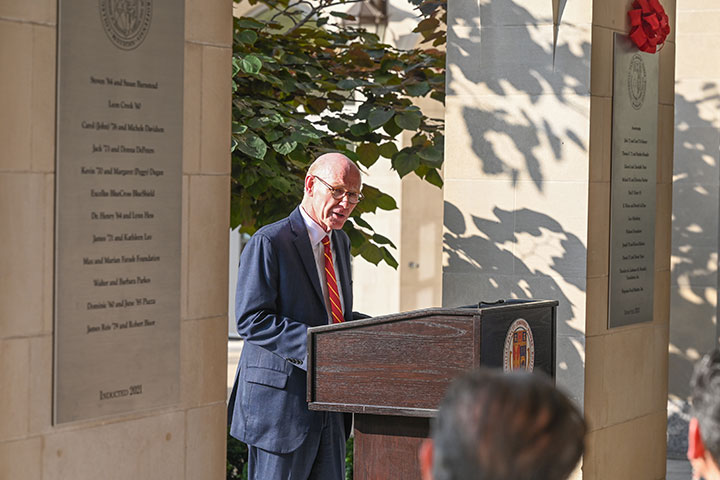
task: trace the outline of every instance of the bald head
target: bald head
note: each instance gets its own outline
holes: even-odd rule
[[[312,219],[326,231],[342,228],[345,222],[356,205],[350,203],[346,195],[338,199],[333,197],[333,191],[360,192],[361,188],[361,174],[359,168],[346,156],[337,152],[322,154],[310,166],[305,178],[304,193],[301,206]]]
[[[320,176],[321,178],[328,177],[337,172],[346,175],[356,175],[359,180],[361,175],[359,168],[347,157],[340,153],[335,152],[324,154],[320,156],[313,162],[309,168],[306,176]]]

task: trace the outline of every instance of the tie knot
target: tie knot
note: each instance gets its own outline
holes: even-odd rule
[[[326,235],[322,240],[322,244],[326,247],[330,245],[330,240],[329,236]]]

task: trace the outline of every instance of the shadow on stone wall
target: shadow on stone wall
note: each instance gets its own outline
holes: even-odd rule
[[[587,132],[582,132],[588,123],[575,126],[543,109],[546,104],[560,105],[559,112],[567,111],[578,96],[589,96],[590,44],[572,37],[565,39],[561,22],[557,43],[553,46],[552,2],[547,1],[547,19],[540,19],[525,8],[508,0],[494,0],[479,7],[479,17],[468,16],[461,6],[455,16],[450,16],[448,55],[455,62],[449,67],[448,96],[471,95],[484,90],[492,99],[484,108],[462,107],[462,116],[474,156],[478,159],[480,170],[489,178],[510,179],[513,189],[519,179],[530,179],[538,193],[546,193],[548,168],[552,168],[557,181],[557,169],[576,161],[587,162]],[[445,299],[454,303],[488,301],[514,297],[558,300],[558,334],[582,339],[583,333],[571,324],[579,314],[584,318],[584,305],[575,305],[565,291],[571,289],[585,290],[587,248],[581,239],[564,228],[561,221],[544,212],[526,208],[511,210],[495,207],[492,218],[471,217],[472,225],[467,225],[462,212],[455,204],[445,201],[445,271],[472,274],[472,287],[460,285],[462,298]],[[584,340],[579,344],[567,345],[557,354],[572,394],[581,400],[583,393]],[[530,265],[514,253],[512,246],[520,243],[538,246],[537,262]],[[568,141],[586,154],[578,159],[562,151]],[[503,105],[502,97],[522,95],[522,101],[513,100],[511,109]],[[493,202],[478,191],[478,202]],[[521,46],[521,59],[517,57],[516,46]],[[509,151],[513,151],[513,161],[508,161]],[[463,33],[453,34],[455,27]]]
[[[689,411],[687,399],[690,394],[689,382],[693,370],[696,353],[702,355],[717,344],[717,309],[716,305],[718,274],[718,223],[719,201],[718,193],[720,136],[717,125],[707,119],[708,112],[720,112],[720,97],[716,83],[708,82],[701,86],[697,98],[690,99],[680,93],[675,94],[675,142],[673,196],[671,287],[671,328],[669,362],[668,457],[682,458],[687,449],[686,436]]]

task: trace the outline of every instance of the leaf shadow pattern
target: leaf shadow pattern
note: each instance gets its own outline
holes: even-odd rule
[[[449,305],[474,303],[480,301],[490,302],[510,298],[549,299],[558,301],[557,322],[558,340],[581,337],[583,333],[573,326],[573,321],[585,306],[575,304],[565,291],[569,287],[584,292],[585,286],[584,264],[587,252],[581,240],[548,215],[528,209],[506,210],[497,207],[493,209],[494,219],[471,216],[472,226],[468,227],[462,212],[457,206],[445,201],[444,210],[446,229],[444,236],[446,259],[446,270],[461,275],[465,273],[472,275],[472,281],[461,280],[452,285],[443,303]],[[557,376],[574,384],[578,378],[583,378],[583,360],[577,346],[557,345],[563,352]],[[530,260],[524,261],[513,250],[519,245],[527,246]],[[572,394],[577,398],[583,393],[570,388]],[[531,256],[533,251],[537,252],[536,257]]]
[[[702,355],[718,343],[717,310],[718,263],[718,215],[720,211],[720,197],[719,192],[720,174],[719,161],[720,139],[719,128],[706,118],[709,111],[720,112],[720,85],[707,81],[698,91],[699,95],[691,99],[676,91],[675,98],[676,114],[673,195],[671,286],[671,314],[668,392],[671,398],[668,421],[668,456],[682,458],[687,448],[687,438],[689,383],[694,365],[694,351]]]
[[[558,44],[553,45],[554,28],[552,24],[551,2],[547,1],[548,19],[538,19],[524,7],[508,0],[494,0],[478,6],[478,15],[474,18],[464,18],[449,26],[448,58],[459,59],[453,68],[448,70],[448,96],[474,94],[463,87],[468,84],[476,91],[486,91],[501,97],[522,94],[527,96],[526,106],[514,101],[513,111],[501,107],[463,108],[462,113],[468,133],[472,139],[472,149],[481,164],[482,171],[487,174],[505,174],[517,181],[522,172],[532,180],[539,191],[543,191],[545,176],[541,166],[543,161],[536,152],[541,143],[539,132],[543,134],[557,163],[568,163],[568,158],[562,155],[561,144],[568,140],[587,152],[587,146],[580,135],[571,128],[553,125],[543,118],[535,118],[544,94],[551,92],[556,100],[562,104],[571,105],[571,97],[589,95],[590,43],[586,41],[573,44],[563,41],[563,31],[575,27],[560,25],[558,29]],[[496,134],[501,134],[525,160],[523,166],[507,162],[507,152],[495,140]],[[454,34],[454,30],[468,29],[467,32]],[[536,40],[539,36],[547,39],[544,44]]]
[[[547,8],[542,19],[537,14],[541,9],[510,0],[488,0],[480,3],[466,2],[448,18],[448,74],[447,99],[460,99],[457,129],[462,129],[481,177],[509,181],[508,188],[520,188],[517,183],[531,181],[529,187],[548,199],[551,180],[566,180],[565,169],[576,168],[573,162],[588,160],[588,114],[590,79],[590,41],[583,27],[562,22],[565,1],[554,19],[551,0],[544,2]],[[488,218],[464,215],[459,206],[446,201],[445,209],[443,304],[453,305],[515,297],[558,300],[558,379],[581,404],[584,390],[584,326],[579,326],[578,319],[584,319],[586,282],[587,248],[581,236],[584,232],[571,231],[565,223],[565,212],[551,213],[532,208],[507,209],[495,206]],[[572,122],[563,113],[579,114],[585,122]],[[480,201],[492,204],[493,198],[479,196]],[[588,181],[586,175],[578,175],[578,182]],[[465,97],[475,99],[469,105]]]

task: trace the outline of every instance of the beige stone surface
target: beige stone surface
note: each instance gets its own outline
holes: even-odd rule
[[[53,393],[53,335],[44,335],[29,339],[29,367],[31,374],[29,380],[29,402],[27,406],[29,410],[28,429],[30,435],[42,434],[50,431],[52,427]]]
[[[713,100],[720,91],[720,78],[693,78],[695,74],[693,71],[682,71],[676,65],[676,81],[675,90],[676,94],[675,115],[678,119],[676,135],[683,137],[693,132],[699,127],[705,127],[720,128],[720,116],[717,112],[717,105]],[[682,38],[679,45],[683,45]]]
[[[42,298],[42,333],[49,333],[53,331],[54,311],[54,277],[55,273],[54,264],[55,256],[54,252],[55,202],[55,174],[46,174],[44,177],[44,199],[43,208],[44,213],[42,219],[43,224],[42,237],[43,244],[42,255],[43,268],[42,275],[42,288],[41,292]]]
[[[673,176],[674,131],[674,105],[660,105],[658,115],[658,148],[657,181],[658,184],[667,184],[672,182]]]
[[[670,317],[670,270],[663,270],[661,271],[656,271],[654,278],[654,290],[653,321],[654,324],[667,327],[669,325]]]
[[[443,191],[413,176],[407,175],[402,182],[402,230],[400,257],[400,310],[404,311],[441,305],[443,233]]]
[[[184,411],[107,424],[60,431],[46,436],[43,454],[43,480],[59,480],[101,478],[109,480],[120,480],[135,479],[139,480],[180,479],[185,478],[185,416]]]
[[[0,479],[38,480],[102,478],[107,479],[224,478],[225,434],[225,368],[227,329],[227,250],[229,161],[231,0],[189,1],[186,17],[189,39],[186,44],[185,101],[184,172],[203,175],[183,176],[182,317],[197,319],[181,323],[182,406],[98,421],[52,426],[54,242],[56,30],[57,0],[0,2],[0,62],[4,69],[0,79],[0,142],[3,146],[0,165],[0,242],[6,253],[0,257],[0,424]]]
[[[223,46],[230,46],[232,41],[232,8],[233,2],[229,0],[185,0],[185,33],[186,41]]]
[[[612,329],[609,334],[587,337],[586,342],[585,413],[593,429],[604,429],[658,411],[665,411],[666,400],[664,387],[667,374],[661,367],[667,354],[665,339],[666,328],[657,326],[653,323]]]
[[[479,0],[479,15],[483,25],[516,25],[520,24],[531,25],[546,23],[553,24],[552,4],[545,4],[532,0],[513,0],[513,9],[505,8],[503,4],[487,0]],[[570,24],[587,23],[591,22],[592,2],[588,0],[574,2],[566,2],[560,20],[562,29],[564,23]],[[464,2],[471,5],[475,2]]]
[[[555,181],[547,180],[538,185],[534,182],[526,181],[517,181],[515,188],[515,229],[517,233],[525,232],[534,239],[528,239],[534,247],[529,251],[518,241],[515,251],[515,256],[534,268],[530,260],[533,256],[546,257],[542,261],[555,271],[566,277],[586,276],[586,251],[588,224],[588,207],[589,185],[587,181]],[[556,243],[555,248],[551,247],[551,243]]]
[[[584,457],[583,480],[635,480],[639,479],[662,480],[665,476],[666,461],[665,457],[666,447],[666,414],[664,410],[633,419],[627,422],[607,428],[599,428],[591,424],[592,430],[586,438],[586,453]]]
[[[582,333],[577,333],[573,335],[558,335],[556,342],[556,386],[572,399],[581,411],[584,409],[584,390],[585,374],[584,370],[585,356],[585,339]]]
[[[51,205],[47,205],[48,176],[41,174],[19,173],[0,173],[0,221],[3,227],[0,231],[0,243],[8,254],[0,256],[0,337],[7,337],[36,334],[45,331],[47,310],[44,300],[52,298],[51,292],[44,292],[43,286],[47,285],[44,275],[51,264],[51,259],[44,256],[46,243],[51,237],[53,221],[51,214]]]
[[[30,340],[25,338],[20,339],[0,340],[0,390],[0,412],[2,412],[2,420],[0,424],[0,441],[21,438],[28,434],[30,390]]]
[[[705,270],[707,266],[701,254],[705,253],[707,247],[717,248],[718,230],[718,221],[717,210],[720,199],[719,188],[717,184],[706,184],[703,180],[697,181],[677,181],[672,184],[673,212],[675,221],[673,227],[673,254],[679,259],[688,260],[693,259],[696,263],[695,268]],[[706,170],[709,175],[715,168]],[[713,182],[713,178],[709,178],[708,182]]]
[[[188,319],[189,266],[188,262],[189,254],[189,231],[188,222],[190,183],[190,176],[183,174],[182,187],[182,217],[183,219],[181,229],[181,319]]]
[[[448,68],[448,96],[459,95],[538,95],[550,93],[561,95],[583,95],[588,93],[590,88],[590,60],[591,30],[588,24],[563,25],[558,36],[558,45],[553,49],[553,25],[549,23],[531,26],[517,24],[498,27],[453,27],[447,41],[463,54],[454,57]]]
[[[658,88],[659,104],[666,105],[672,106],[674,104],[675,90],[675,78],[674,78],[676,58],[676,46],[674,42],[667,41],[657,55],[659,55],[659,73]],[[720,74],[720,68],[718,68],[716,73]],[[704,62],[707,63],[715,63],[713,62]]]
[[[56,28],[47,26],[34,26],[33,33],[32,76],[31,131],[31,159],[33,171],[50,172],[55,172],[55,152],[56,74]]]
[[[456,179],[471,180],[487,179],[511,181],[533,181],[540,187],[543,182],[554,181],[570,181],[585,182],[588,178],[588,164],[590,96],[567,94],[561,98],[551,94],[535,96],[519,94],[508,96],[459,96],[447,98],[446,126],[446,152],[453,152],[446,160],[444,167],[444,178],[448,181]]]
[[[691,74],[693,78],[702,78],[707,79],[720,77],[720,62],[712,61],[708,61],[708,52],[715,51],[717,40],[717,35],[708,34],[701,32],[696,33],[684,33],[679,35],[676,50],[676,58],[675,60],[677,72],[683,72],[683,75]]]
[[[226,442],[227,408],[225,402],[221,402],[206,407],[187,410],[186,450],[185,457],[186,465],[185,478],[189,480],[193,479],[212,480],[223,480],[226,476]]]
[[[464,272],[493,273],[501,275],[509,275],[513,273],[514,201],[514,194],[511,183],[506,181],[485,181],[447,180],[445,184],[444,235],[444,258],[443,263],[445,270],[453,272]],[[482,192],[482,198],[492,198],[493,202],[478,201],[478,192]]]
[[[202,56],[201,123],[200,166],[202,173],[230,173],[230,160],[231,103],[228,98],[228,93],[231,89],[231,49],[204,46]]]
[[[0,79],[0,105],[2,105],[2,115],[0,115],[0,143],[3,147],[3,153],[0,157],[0,171],[15,170],[22,170],[26,171],[30,169],[31,147],[31,108],[32,92],[27,86],[32,84],[33,48],[33,25],[25,23],[19,23],[0,19],[0,65],[3,65],[3,73]]]
[[[43,442],[41,437],[33,437],[28,439],[4,442],[0,441],[0,479],[15,480],[42,480],[42,452]]]
[[[591,98],[590,121],[589,160],[589,180],[592,182],[609,182],[611,178],[611,163],[612,145],[611,141],[612,135],[612,98],[593,95]]]
[[[668,271],[670,267],[671,243],[672,205],[672,183],[656,185],[656,218],[655,241],[655,258],[654,263],[656,272],[657,270]]]
[[[45,24],[55,24],[57,12],[57,4],[56,0],[35,0],[31,1],[23,0],[11,0],[0,2],[0,17],[12,20]]]
[[[681,399],[687,398],[690,394],[689,381],[695,364],[704,353],[709,351],[717,345],[717,286],[708,287],[689,285],[682,285],[672,284],[669,292],[671,313],[670,330],[669,380],[670,382],[669,391],[671,395]]]
[[[181,398],[183,406],[192,407],[225,401],[226,395],[227,325],[227,316],[195,320],[187,320],[181,323]]]
[[[190,176],[187,192],[189,204],[187,220],[188,226],[188,288],[187,295],[188,301],[187,314],[189,318],[196,318],[223,315],[227,315],[227,298],[228,266],[229,247],[228,243],[229,217],[229,176]]]
[[[593,96],[612,97],[613,72],[613,54],[614,46],[613,39],[615,31],[608,27],[600,23],[595,23],[592,28],[592,47],[591,70],[591,92]],[[613,3],[611,2],[596,2],[592,4],[605,3]]]
[[[608,301],[609,279],[607,275],[591,277],[587,279],[586,310],[586,335],[589,337],[607,333],[608,317]]]
[[[610,182],[590,182],[588,186],[587,253],[587,277],[607,276],[609,265],[609,239],[610,217]]]
[[[602,1],[592,1],[593,15],[593,24],[618,31],[628,32],[630,28],[630,24],[627,16],[627,12],[630,7],[630,2],[611,0],[606,0]]]
[[[185,42],[184,77],[183,114],[183,173],[198,173],[200,169],[201,117],[202,102],[203,46],[195,43]]]
[[[668,0],[661,3],[665,11],[668,16],[668,23],[670,27],[670,32],[666,39],[666,42],[676,42],[677,34],[678,31],[677,26],[677,2],[679,1],[683,2],[686,0]]]
[[[682,6],[685,8],[677,13],[677,21],[675,31],[678,38],[683,35],[695,32],[717,32],[717,25],[720,24],[720,4],[716,3],[708,9],[697,9],[692,6],[692,2],[682,0]]]
[[[352,260],[353,285],[353,310],[373,316],[388,314],[400,311],[400,271],[407,265],[400,265],[397,270],[381,262],[376,266],[359,257]],[[373,186],[390,195],[395,199],[400,209],[403,209],[402,196],[402,182],[395,171],[390,169],[389,163],[381,160],[372,166],[363,176],[363,183]],[[401,216],[405,214],[397,210],[393,211],[383,211],[379,210],[374,214],[367,215],[367,220],[377,232],[391,240],[394,244],[402,249],[401,226]],[[396,260],[400,261],[399,251],[390,249]]]

